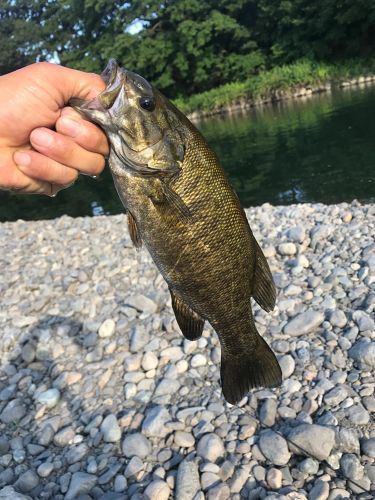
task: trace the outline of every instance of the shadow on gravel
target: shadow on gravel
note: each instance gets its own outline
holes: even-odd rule
[[[104,442],[98,428],[106,414],[111,413],[111,400],[106,411],[101,404],[97,411],[86,407],[85,398],[93,396],[82,389],[82,364],[75,367],[69,362],[73,357],[85,360],[87,348],[83,341],[83,323],[71,318],[50,315],[45,317],[35,324],[20,338],[19,342],[0,369],[0,488],[10,485],[14,487],[6,498],[15,498],[15,490],[36,499],[72,499],[89,490],[94,498],[105,498],[103,488],[94,484],[108,484],[126,462],[121,456],[119,444]],[[87,470],[90,475],[84,473],[74,485],[71,480],[72,474],[82,470],[81,461],[91,456]],[[123,493],[110,498],[125,498]],[[93,377],[93,386],[101,382]],[[92,359],[91,368],[96,365]],[[117,419],[125,416],[117,414]]]

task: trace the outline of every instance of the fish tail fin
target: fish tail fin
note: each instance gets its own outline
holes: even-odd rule
[[[251,388],[264,387],[275,387],[280,385],[282,381],[282,372],[276,357],[267,343],[259,334],[253,325],[257,338],[257,344],[254,350],[254,345],[249,343],[249,350],[236,356],[228,354],[224,348],[222,352],[221,369],[221,382],[223,394],[227,402],[234,404],[240,401],[248,392]]]

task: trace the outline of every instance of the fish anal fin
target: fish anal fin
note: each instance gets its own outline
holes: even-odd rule
[[[238,355],[231,355],[223,349],[221,363],[221,382],[223,394],[226,401],[232,404],[236,404],[248,393],[250,389],[260,387],[275,387],[280,385],[282,381],[282,373],[278,362],[273,352],[264,339],[257,333],[257,343],[246,351]]]
[[[172,305],[175,315],[178,324],[185,338],[189,340],[194,340],[198,339],[201,335],[203,330],[204,324],[204,319],[202,318],[185,303],[184,301],[174,294],[174,292],[170,290],[172,301]]]
[[[276,289],[268,263],[261,249],[255,239],[254,240],[256,250],[255,265],[255,269],[252,286],[252,295],[261,308],[268,312],[274,310],[276,299]]]
[[[142,240],[140,236],[139,231],[137,227],[137,224],[132,214],[128,211],[127,215],[128,219],[128,226],[130,237],[134,245],[137,249],[141,248],[142,244]]]

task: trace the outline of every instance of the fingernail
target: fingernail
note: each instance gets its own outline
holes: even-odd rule
[[[53,133],[47,130],[41,129],[37,129],[32,132],[32,134],[31,141],[33,145],[35,145],[38,147],[48,147],[52,146],[53,142],[54,142]]]
[[[22,152],[17,152],[13,155],[13,159],[14,161],[21,170],[23,166],[28,166],[31,162],[31,157],[28,153]]]
[[[69,117],[61,117],[59,121],[59,128],[61,132],[72,137],[76,137],[80,132],[81,131],[81,127],[80,123],[73,119]]]

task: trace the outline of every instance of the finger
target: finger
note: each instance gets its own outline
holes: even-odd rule
[[[73,138],[76,143],[88,151],[100,154],[104,156],[108,155],[109,151],[107,138],[101,129],[92,123],[84,119],[75,111],[71,108],[64,108],[59,119],[56,121],[56,131],[62,134]]]
[[[12,160],[12,151],[0,151],[0,189],[2,189],[28,194],[42,194],[51,195],[51,184],[45,181],[38,179],[33,179],[24,174],[23,172],[18,169]]]
[[[28,177],[32,179],[62,186],[69,186],[78,178],[78,171],[75,169],[64,165],[35,151],[18,151],[13,156],[14,161],[20,171]]]
[[[83,173],[90,175],[99,175],[104,168],[105,162],[103,155],[94,152],[88,151],[75,142],[72,138],[68,137],[45,128],[38,128],[33,131],[30,136],[30,141],[35,150],[62,165],[76,169]]]

